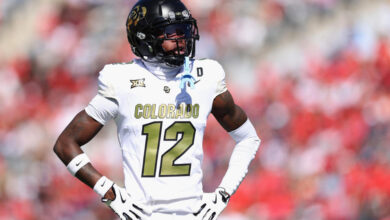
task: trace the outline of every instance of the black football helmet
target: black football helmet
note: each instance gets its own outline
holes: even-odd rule
[[[183,64],[186,56],[195,57],[195,43],[199,38],[198,29],[196,21],[191,15],[189,11],[183,3],[179,0],[139,0],[133,7],[130,12],[126,23],[128,40],[131,46],[133,53],[146,61],[158,63],[164,63],[171,66],[179,66]],[[169,40],[176,41],[176,47],[175,51],[164,51],[162,44],[164,40]],[[179,48],[179,41],[185,41],[185,48]]]

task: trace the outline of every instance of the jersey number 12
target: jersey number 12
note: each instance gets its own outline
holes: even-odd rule
[[[159,176],[163,177],[176,176],[190,176],[191,164],[175,164],[175,161],[183,155],[194,143],[195,129],[191,122],[175,122],[164,131],[164,141],[177,141],[174,145],[161,156]],[[156,173],[156,168],[162,130],[162,122],[154,122],[143,125],[142,134],[146,136],[144,158],[142,172],[142,177],[155,177]],[[177,137],[180,133],[182,138]]]

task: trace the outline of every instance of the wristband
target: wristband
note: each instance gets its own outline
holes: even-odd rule
[[[72,175],[75,176],[76,173],[84,166],[91,161],[89,160],[88,156],[84,153],[78,155],[71,160],[67,166],[67,168]]]
[[[102,197],[104,197],[104,196],[107,192],[112,186],[113,185],[113,181],[104,176],[102,176],[95,184],[93,188],[94,191]]]

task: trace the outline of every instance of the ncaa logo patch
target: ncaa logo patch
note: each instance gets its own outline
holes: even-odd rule
[[[131,89],[135,88],[136,87],[146,87],[145,82],[145,78],[141,79],[130,80],[131,84]]]

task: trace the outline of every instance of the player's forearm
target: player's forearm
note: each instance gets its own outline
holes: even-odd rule
[[[236,145],[231,156],[229,163],[229,167],[220,185],[222,187],[231,195],[235,192],[247,173],[250,162],[253,160],[260,144],[260,141],[252,124],[247,120],[242,126],[235,130],[229,133],[236,142]]]
[[[66,138],[60,136],[60,137],[57,141],[53,149],[56,154],[60,159],[66,166],[77,156],[83,153],[84,153],[76,142]],[[77,173],[75,173],[75,177],[76,177],[90,187],[93,188],[98,179],[102,176],[91,164],[92,163],[87,163],[86,165],[79,169]]]
[[[81,146],[90,141],[99,131],[104,126],[91,117],[84,111],[79,112],[61,134],[56,142],[53,150],[56,154],[67,167],[71,174],[73,175],[90,187],[96,192],[103,197],[105,195],[112,193],[111,187],[113,183],[112,181],[101,175],[92,165],[87,155],[82,151]]]
[[[79,146],[75,141],[61,139],[61,135],[55,145],[53,149],[56,154],[67,167],[71,161],[76,157],[84,153]],[[92,165],[91,163],[87,163],[77,171],[74,175],[77,178],[92,189],[96,190],[96,185],[98,180],[102,178],[102,174],[97,171]],[[104,195],[100,195],[107,199],[113,200],[115,198],[115,194],[113,192],[110,188]]]

